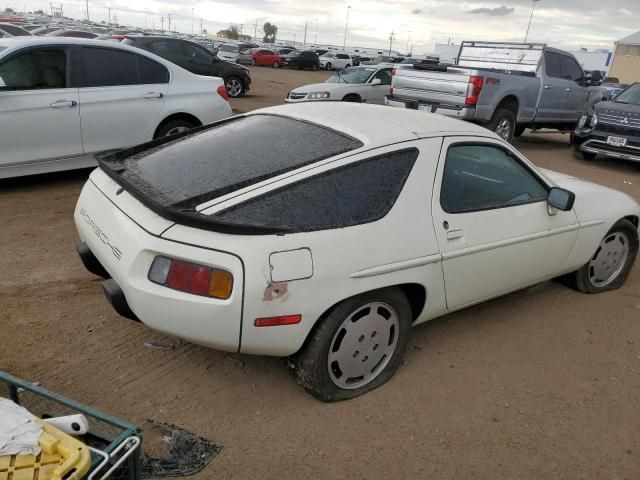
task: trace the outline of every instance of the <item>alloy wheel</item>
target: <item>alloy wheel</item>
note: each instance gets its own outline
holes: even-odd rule
[[[229,96],[233,97],[237,97],[241,95],[243,87],[241,82],[237,79],[233,78],[227,82],[226,87]]]
[[[588,270],[588,276],[590,284],[594,287],[601,288],[607,286],[616,279],[624,267],[629,253],[629,239],[625,233],[620,231],[615,231],[606,236],[602,241],[589,263]]]

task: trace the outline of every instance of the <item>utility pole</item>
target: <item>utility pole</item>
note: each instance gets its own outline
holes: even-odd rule
[[[164,18],[165,17],[161,16],[161,31],[164,32]]]
[[[347,13],[346,21],[345,26],[344,38],[343,43],[343,49],[345,48],[346,44],[347,31],[348,27],[349,16],[351,8],[351,6],[348,6]]]
[[[539,0],[532,0],[532,9],[529,21],[524,40],[525,44],[527,41],[527,40],[531,24],[535,9],[536,2],[541,1]]]
[[[107,7],[108,11],[108,24],[111,25],[111,7]]]
[[[145,30],[147,27],[147,10],[145,7],[144,11],[145,17],[144,16],[145,20]]]
[[[306,46],[307,32],[307,21],[305,21],[304,38],[303,45]]]
[[[168,17],[168,31],[171,32],[171,15],[169,12]]]
[[[64,5],[60,4],[60,14],[61,18],[64,18],[63,10],[63,6]]]
[[[193,36],[194,32],[194,9],[192,6],[191,10],[192,12],[191,19],[191,33]]]
[[[295,48],[296,42],[296,33],[293,33],[293,45]]]
[[[203,26],[203,20],[201,17],[200,22],[200,33],[202,36],[204,31]]]
[[[392,31],[389,38],[390,42],[389,51],[389,55],[391,55],[391,52],[393,41],[395,38],[395,34],[393,30]]]
[[[257,41],[257,31],[258,25],[258,21],[256,18],[256,21],[254,25],[254,41]]]
[[[88,0],[85,0],[86,8],[86,18],[88,22],[90,20],[89,15],[89,5]]]
[[[318,24],[318,20],[316,17],[315,22],[315,33],[314,42],[316,45],[317,47],[317,36]]]

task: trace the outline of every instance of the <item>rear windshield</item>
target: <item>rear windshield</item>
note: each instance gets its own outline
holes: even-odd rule
[[[193,211],[197,205],[247,186],[321,160],[359,148],[363,144],[355,139],[323,126],[276,115],[259,114],[234,119],[212,127],[207,127],[186,136],[135,153],[139,148],[121,152],[101,160],[101,166],[128,186],[132,187],[147,200],[159,207]]]
[[[30,36],[30,33],[26,31],[21,28],[11,25],[6,24],[2,24],[1,26],[0,24],[0,29],[14,36]]]

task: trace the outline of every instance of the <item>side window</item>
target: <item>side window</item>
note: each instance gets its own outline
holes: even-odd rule
[[[545,186],[518,160],[502,148],[485,145],[458,145],[449,148],[445,162],[440,197],[441,208],[448,213],[460,213],[499,208],[547,200],[548,195]]]
[[[67,87],[66,54],[65,49],[55,49],[35,49],[13,56],[0,64],[0,90],[22,90],[63,88]]]
[[[401,192],[419,153],[416,148],[385,154],[332,170],[287,186],[223,211],[215,216],[228,222],[267,226],[284,226],[295,232],[347,227],[372,222],[383,218],[392,208]]]
[[[373,79],[377,78],[381,80],[383,86],[384,85],[390,85],[392,80],[391,73],[391,69],[384,69],[379,71],[374,75]]]
[[[544,55],[545,61],[545,70],[547,75],[551,77],[558,78],[563,78],[563,72],[560,54],[553,52],[546,51]]]
[[[337,57],[335,58],[342,59],[349,59],[349,56],[345,54],[339,54],[335,56]]]
[[[81,51],[82,59],[81,64],[84,69],[82,87],[89,87],[118,86],[139,84],[137,63],[135,54],[128,52],[105,48],[83,47]]]
[[[179,53],[173,44],[173,42],[165,41],[155,41],[150,44],[150,48],[153,52],[159,54],[157,55],[163,56],[169,54],[175,54]]]
[[[192,45],[186,42],[181,42],[182,44],[183,54],[192,60],[198,63],[202,63],[209,64],[212,62],[212,56],[207,51],[200,47],[195,45]]]
[[[162,65],[152,60],[140,55],[137,56],[140,78],[140,84],[157,84],[168,83],[170,76],[168,70]]]
[[[562,60],[564,68],[564,74],[565,78],[569,79],[577,83],[581,83],[583,79],[583,73],[581,68],[573,58],[566,56],[562,56]]]

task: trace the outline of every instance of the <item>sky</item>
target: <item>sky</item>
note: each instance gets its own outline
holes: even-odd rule
[[[232,24],[240,25],[243,33],[253,35],[256,30],[260,37],[263,24],[268,21],[278,26],[278,40],[302,42],[307,22],[307,42],[339,45],[343,44],[347,12],[349,16],[346,45],[389,48],[389,36],[394,32],[393,49],[405,52],[408,45],[416,53],[430,53],[436,43],[458,42],[465,40],[523,41],[534,0],[462,1],[440,0],[417,1],[411,0],[326,0],[322,1],[296,0],[89,0],[89,16],[94,21],[107,20],[107,6],[120,24],[160,28],[162,16],[166,29],[168,13],[172,18],[172,29],[191,34],[193,9],[193,31],[199,32],[201,18],[204,28],[213,33]],[[640,29],[640,0],[536,0],[528,40],[574,50],[580,48],[613,48],[613,42]],[[40,8],[49,12],[49,2],[34,0],[0,0],[0,7],[11,7],[20,11]],[[85,18],[85,0],[54,0],[62,3],[65,16]]]

